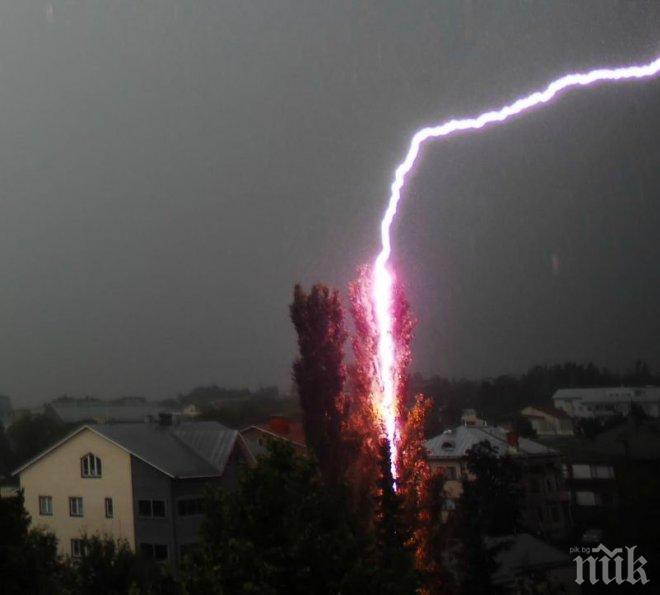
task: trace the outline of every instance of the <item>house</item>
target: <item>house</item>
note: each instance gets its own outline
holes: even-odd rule
[[[538,436],[553,435],[573,435],[574,432],[572,420],[566,411],[552,407],[537,405],[535,406],[528,406],[521,410],[522,417],[528,419],[532,427]]]
[[[267,453],[267,445],[269,440],[287,440],[294,448],[297,453],[304,454],[307,450],[303,428],[300,422],[290,420],[283,416],[271,416],[265,424],[249,426],[241,430],[241,434],[252,454],[255,458],[259,456]]]
[[[660,417],[660,387],[649,386],[643,387],[570,388],[557,390],[552,398],[555,408],[563,410],[572,418],[600,418],[618,415],[628,416],[631,408],[631,404],[635,404],[641,408],[647,416],[656,418]]]
[[[81,537],[86,534],[103,534],[126,540],[131,547],[148,557],[177,564],[188,549],[196,543],[203,512],[205,490],[210,486],[233,488],[240,465],[254,462],[240,434],[216,422],[185,423],[163,414],[157,423],[130,423],[83,425],[15,471],[24,492],[25,506],[34,524],[56,534],[60,553],[76,557],[80,555]]]
[[[560,539],[566,535],[569,525],[568,494],[565,489],[559,453],[553,449],[531,440],[518,437],[516,433],[492,426],[482,427],[459,426],[431,439],[426,442],[431,468],[442,470],[445,480],[446,505],[449,510],[453,509],[462,493],[462,478],[469,478],[467,466],[467,458],[469,450],[479,443],[486,441],[494,448],[499,456],[509,455],[521,465],[523,475],[522,479],[523,499],[522,522],[528,530],[545,535],[548,539]]]
[[[64,423],[71,424],[87,422],[103,424],[108,423],[142,423],[148,418],[157,418],[160,413],[172,413],[161,407],[141,401],[110,402],[93,399],[75,399],[64,401],[58,401],[47,404],[45,413]]]
[[[486,547],[495,551],[494,560],[497,567],[492,576],[492,584],[510,594],[545,593],[559,593],[576,594],[580,593],[580,588],[575,581],[575,564],[566,550],[563,551],[527,533],[521,533],[514,535],[485,538]]]

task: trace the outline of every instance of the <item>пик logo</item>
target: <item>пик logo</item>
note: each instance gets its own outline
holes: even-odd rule
[[[575,582],[581,585],[585,582],[584,573],[585,566],[588,566],[588,583],[593,584],[599,583],[599,577],[605,585],[614,582],[619,586],[625,582],[632,584],[640,582],[644,585],[650,582],[643,568],[647,561],[643,556],[636,557],[634,552],[637,546],[626,547],[625,570],[627,574],[626,578],[623,577],[624,565],[623,548],[616,548],[610,551],[603,543],[589,550],[591,555],[586,558],[578,555],[574,559],[576,566],[576,577]],[[603,554],[597,558],[592,554]]]

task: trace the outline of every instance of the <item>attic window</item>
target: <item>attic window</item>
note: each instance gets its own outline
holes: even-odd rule
[[[89,453],[81,458],[81,476],[84,477],[91,478],[102,477],[102,463],[100,458],[96,456],[91,453]]]
[[[455,445],[454,444],[454,443],[450,441],[446,441],[441,444],[441,448],[444,450],[446,450],[453,449]]]

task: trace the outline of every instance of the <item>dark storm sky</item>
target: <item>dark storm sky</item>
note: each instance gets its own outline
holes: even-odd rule
[[[342,288],[377,249],[377,228],[394,168],[416,127],[503,103],[568,71],[651,59],[660,54],[660,3],[624,1],[525,1],[133,0],[0,0],[0,389],[20,405],[68,394],[172,396],[202,383],[255,386],[276,383],[286,390],[295,346],[287,308],[294,282],[322,281]],[[555,105],[488,132],[429,146],[405,198],[396,234],[397,264],[419,321],[414,369],[426,373],[473,376],[521,371],[532,363],[590,359],[619,369],[641,356],[660,369],[660,82],[656,81],[575,92]]]

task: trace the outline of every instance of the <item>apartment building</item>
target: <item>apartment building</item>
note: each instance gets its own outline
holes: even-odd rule
[[[76,557],[80,555],[83,535],[99,534],[126,540],[132,549],[141,551],[145,556],[176,565],[187,550],[197,542],[199,528],[203,518],[204,494],[208,485],[231,489],[236,483],[240,465],[253,462],[253,458],[239,433],[216,422],[181,423],[170,415],[161,415],[158,422],[141,424],[131,423],[88,425],[82,426],[16,470],[33,525],[42,527],[56,535],[60,553]]]
[[[586,388],[570,388],[557,390],[552,397],[555,408],[563,410],[572,418],[600,418],[618,415],[627,416],[630,412],[632,403],[636,405],[648,416],[656,418],[660,417],[660,387],[648,386],[646,387],[608,387]]]
[[[559,453],[553,449],[531,440],[518,437],[515,432],[510,432],[498,427],[459,426],[425,442],[432,469],[442,469],[445,479],[446,505],[448,509],[452,509],[462,493],[462,480],[469,477],[467,466],[468,451],[477,444],[486,441],[495,448],[499,456],[509,455],[521,466],[522,472],[523,504],[522,517],[523,525],[529,530],[551,539],[561,539],[567,534],[569,527],[568,493],[565,487]]]

